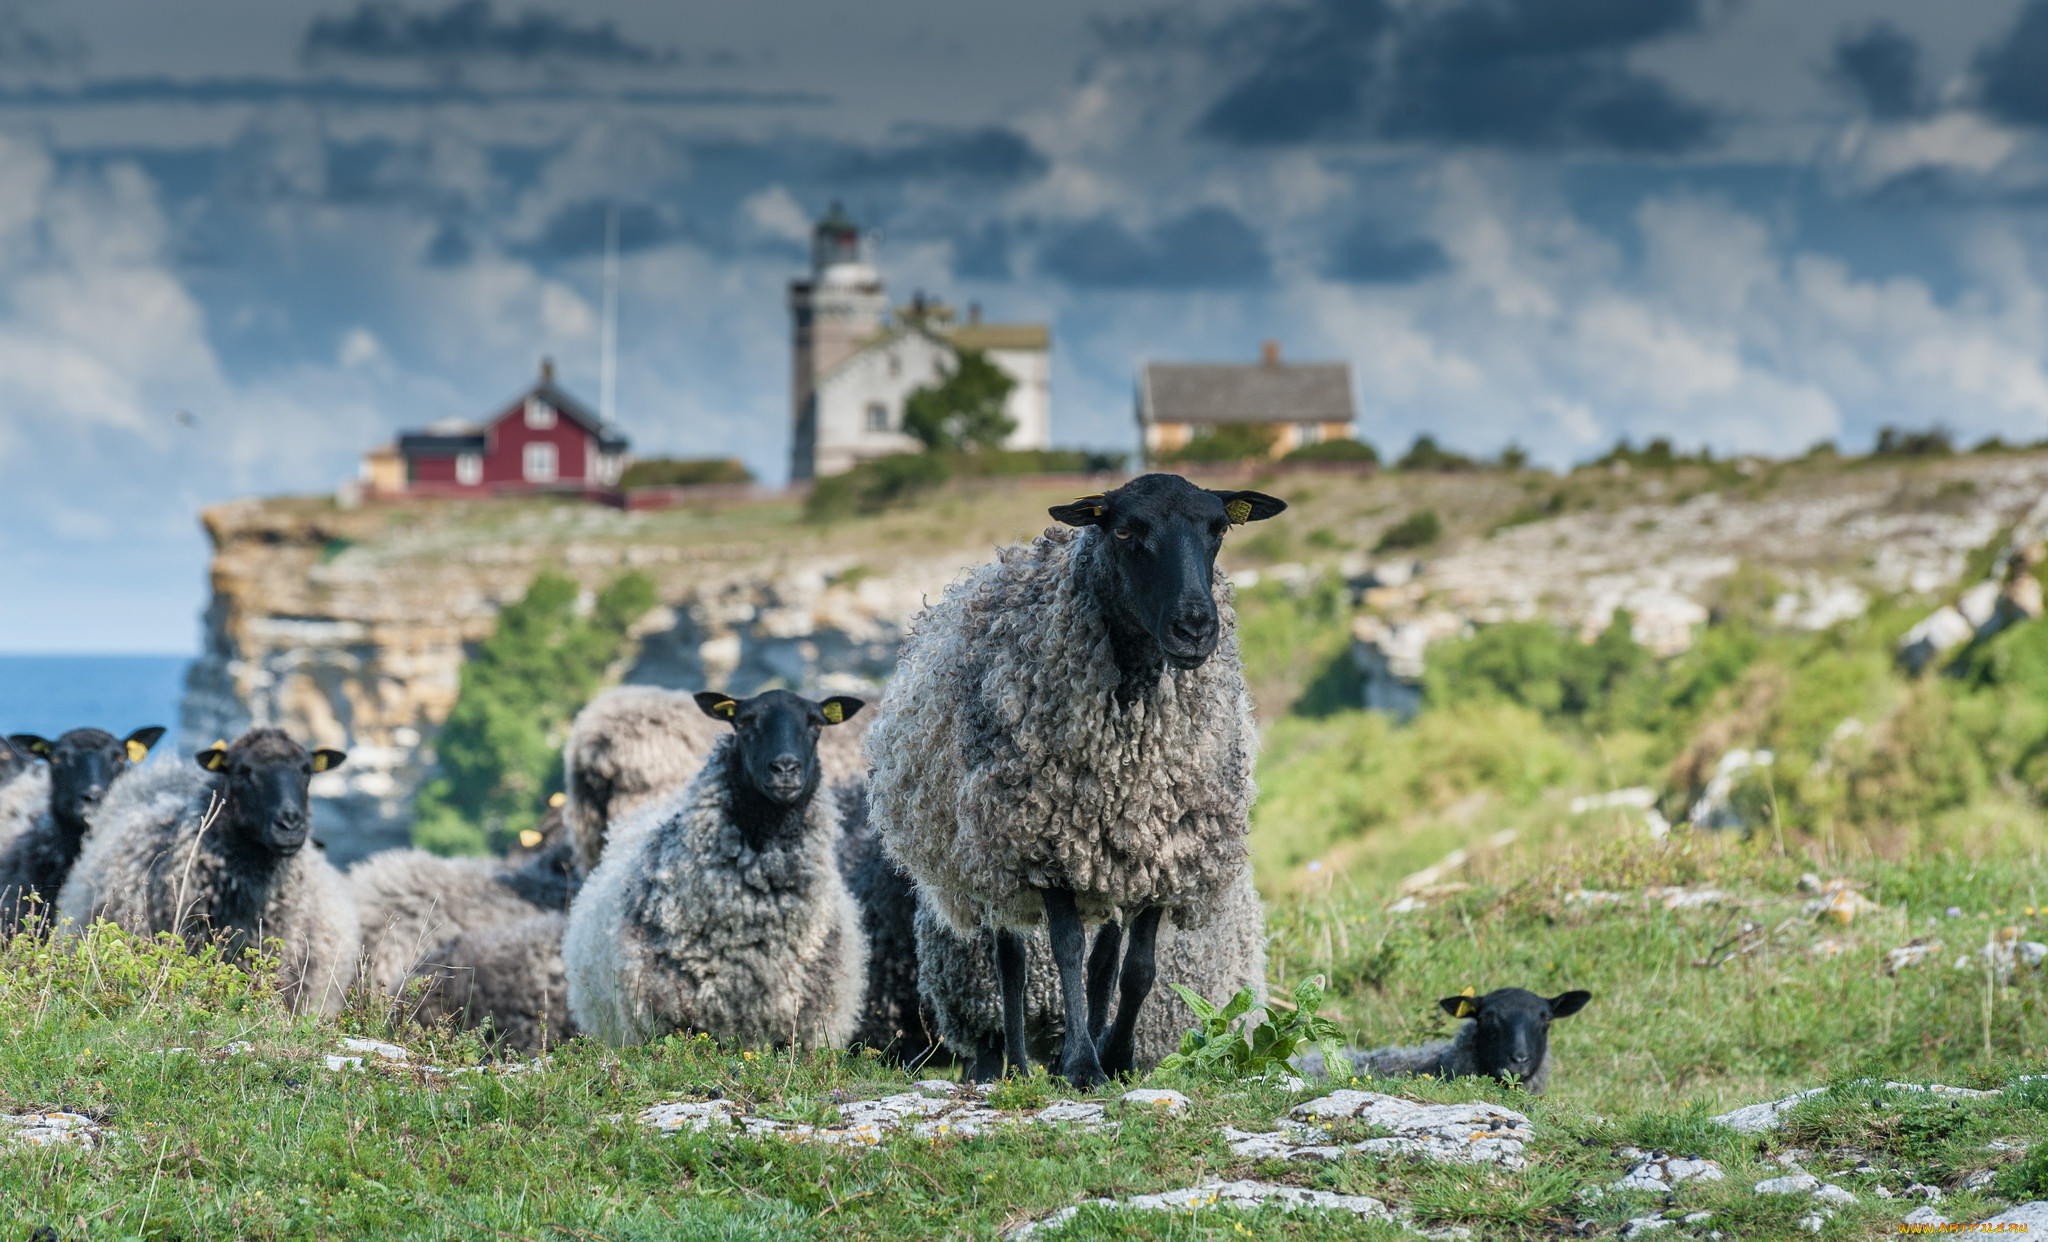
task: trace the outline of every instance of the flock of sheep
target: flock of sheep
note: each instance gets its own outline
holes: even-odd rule
[[[746,699],[627,686],[603,693],[576,718],[564,750],[566,789],[542,839],[516,860],[447,859],[414,850],[384,851],[341,873],[309,842],[309,781],[346,759],[263,728],[200,753],[194,763],[136,768],[164,731],[147,728],[120,740],[94,729],[0,743],[0,936],[29,918],[63,936],[98,919],[235,953],[260,942],[278,954],[284,999],[302,1009],[334,1014],[363,985],[526,1050],[579,1033],[619,1046],[690,1031],[749,1046],[869,1047],[913,1066],[952,1056],[977,1080],[1043,1061],[1084,1089],[1172,1053],[1192,1018],[1160,977],[1214,998],[1265,987],[1265,929],[1246,849],[1257,735],[1217,553],[1229,527],[1279,514],[1285,503],[1257,492],[1202,490],[1173,475],[1150,475],[1050,511],[1063,524],[1001,553],[916,618],[882,704],[771,691]],[[1548,1072],[1548,1025],[1589,999],[1505,990],[1442,1002],[1467,1024],[1454,1042],[1352,1054],[1356,1071],[1511,1074],[1537,1090]]]

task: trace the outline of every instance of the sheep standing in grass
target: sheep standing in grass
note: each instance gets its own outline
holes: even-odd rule
[[[922,899],[963,939],[994,927],[1008,1062],[1021,1071],[1026,1057],[1025,932],[1045,919],[1068,1032],[1101,1029],[1109,982],[1121,957],[1118,1014],[1101,1041],[1066,1039],[1060,1072],[1083,1089],[1135,1067],[1135,1027],[1153,985],[1158,921],[1169,910],[1185,928],[1196,928],[1244,865],[1257,733],[1239,660],[1227,582],[1214,565],[1228,528],[1283,512],[1285,503],[1256,492],[1203,490],[1176,476],[1154,474],[1050,511],[1062,523],[1027,545],[1007,549],[912,622],[886,702],[868,738],[872,812],[887,848],[915,879]],[[1084,955],[1102,990],[1084,998]],[[1102,924],[1092,953],[1085,942],[1088,922]],[[1122,949],[1123,919],[1130,921],[1129,949]]]
[[[94,830],[58,899],[59,915],[72,935],[100,918],[141,936],[172,930],[194,948],[216,938],[233,957],[249,946],[280,940],[282,996],[291,1007],[336,1014],[352,981],[359,939],[356,915],[343,878],[318,849],[304,849],[310,835],[309,786],[313,774],[337,767],[346,757],[334,749],[308,752],[279,730],[263,728],[198,754],[195,766],[165,765],[121,780],[94,818]]]
[[[1552,1066],[1548,1033],[1552,1020],[1576,1013],[1592,999],[1589,991],[1573,990],[1548,999],[1522,988],[1500,988],[1482,996],[1464,995],[1443,998],[1438,1005],[1454,1017],[1469,1019],[1452,1038],[1415,1046],[1391,1046],[1348,1053],[1354,1074],[1392,1077],[1425,1075],[1443,1078],[1486,1075],[1506,1084],[1511,1078],[1532,1095],[1544,1092]],[[1322,1072],[1320,1054],[1310,1052],[1301,1059],[1302,1068],[1311,1073]]]
[[[408,974],[429,959],[431,950],[462,933],[549,912],[565,913],[578,881],[566,840],[556,848],[540,850],[518,864],[496,859],[446,858],[415,849],[393,849],[374,854],[352,866],[346,876],[362,931],[367,982],[389,994],[397,994]]]
[[[46,760],[48,765],[18,781],[9,781],[0,793],[0,939],[18,930],[23,916],[39,906],[46,923],[62,887],[78,857],[88,830],[88,822],[118,780],[144,759],[166,730],[148,726],[121,739],[95,728],[73,729],[52,741],[27,733],[8,738],[7,752]]]
[[[636,809],[675,795],[695,776],[722,735],[720,723],[708,719],[689,693],[648,686],[619,686],[600,693],[575,717],[564,752],[566,806],[564,812],[574,838],[578,863],[586,873],[598,864],[611,826]],[[819,743],[818,755],[825,784],[832,786],[865,774],[860,752],[861,726],[830,731]]]
[[[862,700],[836,696],[818,704],[778,689],[741,701],[710,691],[697,696],[702,711],[733,726],[688,786],[664,807],[664,818],[640,831],[616,833],[572,906],[563,946],[571,1016],[581,1030],[614,1045],[639,1043],[672,1031],[704,1032],[734,1042],[840,1047],[851,1039],[863,997],[867,954],[859,914],[837,867],[840,832],[835,798],[820,795],[819,735],[859,712]]]
[[[532,1052],[573,1037],[577,1030],[569,1014],[562,942],[568,919],[562,912],[548,912],[513,921],[465,930],[432,950],[414,976],[426,980],[417,1013],[426,1022],[448,1017],[467,1030],[488,1027],[497,1046]]]
[[[984,1081],[1002,1073],[1003,1029],[991,932],[984,928],[971,940],[962,940],[938,917],[921,908],[916,919],[919,983],[941,1039],[958,1054],[969,1058],[968,1081]],[[1262,907],[1247,864],[1200,927],[1184,930],[1171,920],[1162,923],[1157,948],[1157,975],[1161,984],[1179,983],[1220,1004],[1247,986],[1263,1001],[1265,997],[1266,937]],[[1039,928],[1027,938],[1027,1053],[1041,1060],[1054,1061],[1064,1040],[1063,1007],[1047,934]],[[1145,1071],[1179,1049],[1180,1036],[1197,1024],[1185,1002],[1171,991],[1154,994],[1141,1013],[1135,1032],[1135,1068]],[[1091,960],[1090,995],[1106,997],[1109,989],[1108,961]],[[1091,1022],[1108,1017],[1091,1005]]]

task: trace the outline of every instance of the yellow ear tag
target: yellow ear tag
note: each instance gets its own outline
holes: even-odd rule
[[[1460,993],[1461,996],[1470,997],[1476,996],[1476,987],[1469,986]]]
[[[566,797],[564,793],[557,792],[549,796],[548,803],[549,808],[559,808],[565,805]]]
[[[210,749],[225,751],[227,744],[224,739],[217,739]]]
[[[331,764],[329,760],[324,753],[316,753],[313,757],[312,764],[313,770],[317,773],[325,773]]]
[[[1106,509],[1101,506],[1093,506],[1092,511],[1093,515],[1098,517],[1102,516],[1106,513]]]
[[[1477,1008],[1470,1000],[1461,1000],[1458,1007],[1457,1017],[1468,1018],[1476,1014]]]
[[[520,831],[519,840],[523,848],[532,849],[538,846],[543,841],[543,834],[536,830],[529,829]]]
[[[731,699],[726,699],[718,704],[715,709],[720,715],[730,719],[736,715],[737,702]]]
[[[1225,507],[1227,516],[1233,524],[1245,524],[1248,520],[1252,511],[1252,503],[1240,498],[1228,502]]]
[[[843,722],[844,716],[843,707],[838,701],[829,701],[821,706],[822,713],[828,723],[836,725]]]
[[[126,754],[129,762],[137,764],[143,762],[148,753],[148,747],[136,740],[130,740],[125,743]]]

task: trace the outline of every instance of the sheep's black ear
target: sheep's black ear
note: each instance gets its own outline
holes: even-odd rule
[[[314,752],[312,758],[313,770],[317,773],[324,773],[340,766],[348,757],[344,751],[330,749],[319,749]]]
[[[217,741],[213,746],[195,755],[195,762],[204,769],[210,772],[220,772],[226,765],[226,741]]]
[[[135,730],[124,742],[124,749],[128,761],[133,764],[140,764],[145,760],[151,748],[159,741],[167,730],[162,726],[151,726]]]
[[[850,696],[835,696],[820,702],[820,708],[827,723],[833,725],[840,724],[856,715],[865,705],[864,700]]]
[[[1550,1011],[1553,1018],[1560,1018],[1576,1013],[1592,999],[1592,994],[1588,991],[1574,989],[1549,1000]]]
[[[1439,1002],[1440,1007],[1447,1013],[1456,1018],[1471,1018],[1477,1015],[1479,1007],[1476,999],[1468,988],[1467,993],[1457,996],[1442,998]]]
[[[48,759],[53,751],[53,743],[37,735],[23,733],[10,735],[9,740],[13,747],[27,755]]]
[[[1230,491],[1212,490],[1211,494],[1223,501],[1226,514],[1233,524],[1243,524],[1276,516],[1287,508],[1286,501],[1255,491]]]
[[[738,701],[722,693],[708,691],[698,691],[693,696],[700,709],[715,719],[732,722],[736,716]]]
[[[1078,497],[1073,503],[1052,506],[1048,511],[1051,517],[1069,526],[1084,527],[1103,524],[1107,511],[1103,494]]]

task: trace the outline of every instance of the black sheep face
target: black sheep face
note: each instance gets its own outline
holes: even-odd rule
[[[695,700],[708,716],[731,723],[735,730],[737,763],[747,785],[772,804],[787,808],[806,804],[821,780],[816,747],[823,729],[849,720],[866,705],[860,698],[839,695],[816,703],[788,691],[772,690],[742,701],[710,690],[696,693]]]
[[[1481,996],[1445,997],[1438,1003],[1450,1015],[1475,1021],[1472,1047],[1479,1071],[1505,1083],[1510,1075],[1526,1083],[1545,1062],[1551,1021],[1574,1014],[1592,999],[1588,991],[1569,991],[1549,1000],[1523,988],[1502,988]]]
[[[74,832],[85,832],[87,816],[100,805],[114,782],[129,766],[141,763],[166,730],[162,727],[145,727],[122,739],[95,728],[71,729],[53,741],[31,734],[16,734],[9,739],[16,750],[46,760],[50,766],[52,819]]]
[[[1107,584],[1113,625],[1150,636],[1167,662],[1181,669],[1197,668],[1215,652],[1220,638],[1220,620],[1212,592],[1214,565],[1226,531],[1233,525],[1270,518],[1285,510],[1286,503],[1255,491],[1213,491],[1200,488],[1173,474],[1144,475],[1110,492],[1049,509],[1053,517],[1070,526],[1100,528],[1107,536],[1111,582]]]
[[[221,813],[227,834],[244,845],[280,857],[289,857],[302,848],[311,833],[309,785],[313,775],[334,769],[347,759],[343,751],[324,749],[309,752],[278,729],[253,729],[231,745],[218,743],[194,757],[201,767],[216,776],[226,804]]]

